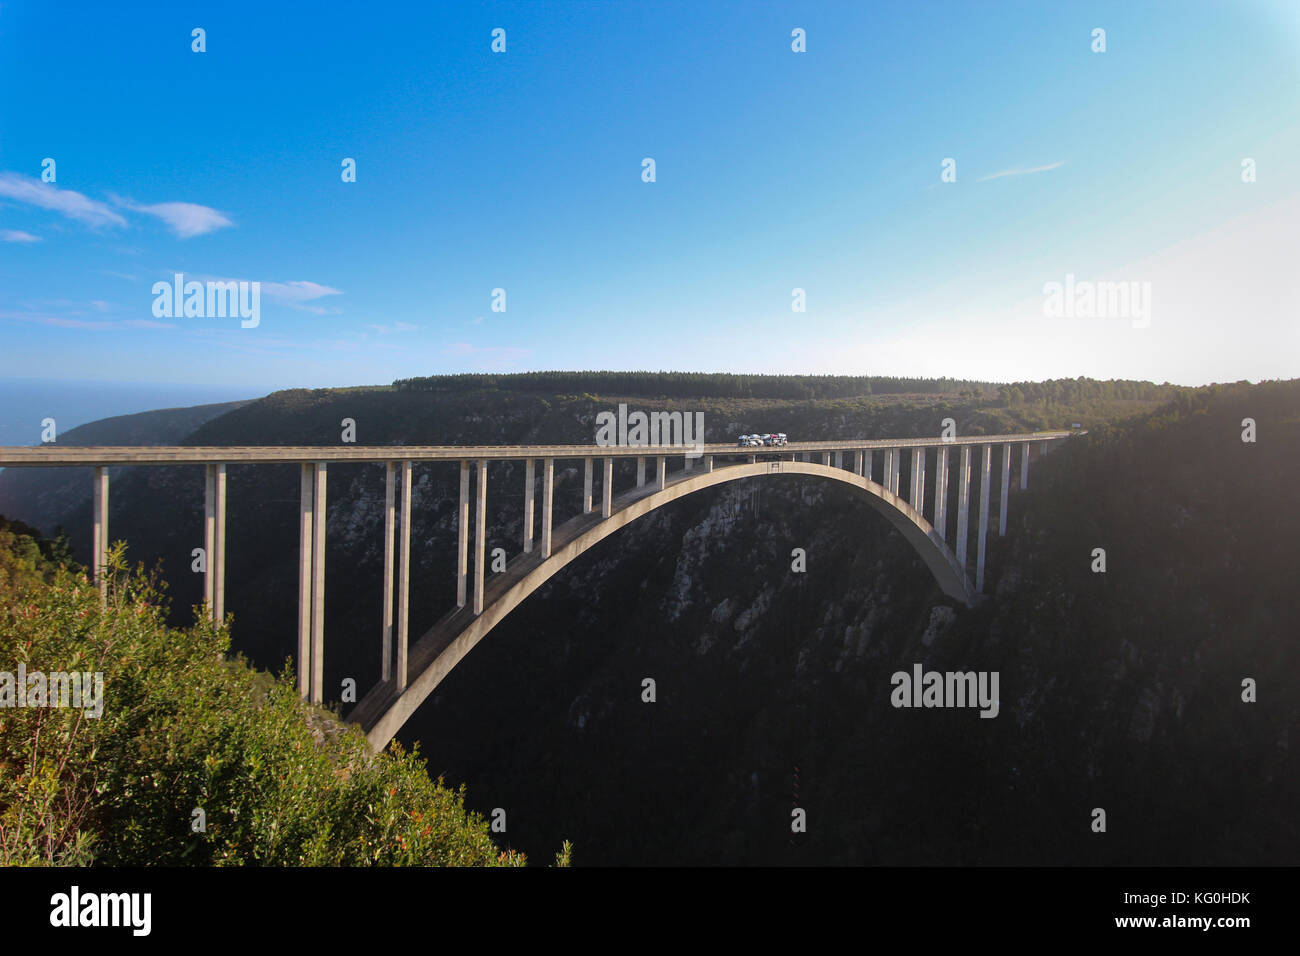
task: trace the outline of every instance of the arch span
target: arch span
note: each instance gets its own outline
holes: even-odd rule
[[[946,595],[969,605],[975,596],[963,567],[932,525],[906,501],[870,479],[840,468],[806,462],[766,461],[675,473],[660,490],[649,484],[615,497],[609,519],[597,512],[581,515],[554,529],[551,556],[543,558],[538,551],[518,555],[485,586],[482,614],[474,615],[469,605],[452,610],[425,633],[410,649],[409,672],[413,675],[407,687],[398,694],[394,681],[381,681],[358,704],[348,719],[361,725],[375,749],[385,747],[411,715],[447,675],[497,623],[574,559],[638,518],[684,496],[731,481],[771,475],[806,475],[839,481],[860,491],[869,505],[887,519],[917,551]]]

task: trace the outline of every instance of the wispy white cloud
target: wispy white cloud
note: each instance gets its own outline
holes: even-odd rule
[[[0,230],[0,241],[20,243],[31,243],[43,241],[39,237],[21,230]]]
[[[234,226],[233,222],[223,214],[213,208],[188,202],[167,202],[149,205],[136,203],[130,200],[114,196],[113,200],[122,207],[157,218],[164,222],[176,236],[183,239],[196,237],[219,229]]]
[[[313,282],[304,280],[297,280],[286,282],[261,282],[261,293],[290,307],[299,307],[322,314],[326,310],[305,306],[304,303],[328,296],[342,294],[340,290]]]
[[[980,178],[976,181],[981,182],[1009,176],[1016,176],[1032,174],[1051,170],[1064,166],[1066,161],[1059,161],[1054,163],[1041,166],[1025,168],[1015,168],[1003,170]]]
[[[110,226],[126,226],[126,220],[104,203],[93,200],[78,192],[61,189],[53,184],[12,172],[0,172],[0,196],[20,202],[57,212],[66,217],[93,227]]]
[[[175,324],[142,319],[118,320],[95,320],[74,318],[67,315],[57,315],[45,313],[0,311],[0,319],[6,319],[50,327],[94,331],[118,331],[126,329],[166,329],[177,328]]]
[[[399,321],[394,321],[391,325],[379,324],[369,324],[366,327],[374,330],[382,335],[391,333],[418,330],[419,326],[412,324]]]
[[[319,315],[337,314],[342,310],[309,304],[317,300],[330,296],[343,294],[341,290],[307,280],[295,280],[283,282],[243,279],[203,274],[187,275],[187,279],[206,282],[244,282],[259,281],[262,295],[286,307]],[[174,272],[184,271],[178,269]]]

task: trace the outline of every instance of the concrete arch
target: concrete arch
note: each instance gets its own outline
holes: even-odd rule
[[[610,518],[603,518],[598,511],[579,516],[554,529],[551,555],[543,559],[538,551],[517,555],[503,571],[486,584],[482,614],[475,616],[469,606],[456,608],[433,626],[410,648],[409,671],[413,678],[399,695],[393,680],[380,682],[360,701],[348,719],[361,725],[375,749],[383,748],[436,687],[485,635],[519,604],[580,555],[636,519],[686,495],[732,481],[770,475],[805,475],[836,480],[859,490],[872,508],[887,518],[920,555],[946,595],[969,605],[975,596],[963,566],[929,522],[907,502],[871,480],[847,470],[808,462],[760,461],[702,470],[676,472],[660,491],[652,483],[616,496]]]

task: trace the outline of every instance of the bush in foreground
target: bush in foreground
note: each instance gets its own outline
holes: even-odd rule
[[[84,707],[0,707],[0,865],[524,865],[524,855],[495,846],[484,818],[464,808],[464,794],[430,780],[418,751],[373,753],[359,730],[300,700],[291,671],[276,678],[227,657],[228,630],[203,620],[182,631],[165,626],[165,605],[153,579],[140,570],[126,574],[121,546],[112,553],[113,581],[105,604],[84,573],[51,559],[59,556],[23,527],[0,520],[0,670],[16,673],[21,662],[28,674],[77,671],[103,674],[102,716]],[[568,863],[567,843],[556,862]]]

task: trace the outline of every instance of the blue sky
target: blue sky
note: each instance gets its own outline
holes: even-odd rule
[[[0,2],[0,376],[265,387],[367,384],[434,372],[614,368],[945,375],[1003,380],[1082,375],[1202,382],[1300,376],[1300,5],[1292,3],[611,3],[419,4],[407,9],[323,3],[278,13],[261,4],[75,4]],[[239,278],[263,284],[260,324],[244,330],[236,318],[156,318],[152,286],[180,271],[191,279]],[[1076,279],[1149,283],[1149,320],[1044,316],[1044,283]],[[956,159],[957,182],[940,183],[941,162]],[[341,182],[343,158],[357,160],[357,182]],[[490,51],[492,29],[506,30],[506,53]],[[206,53],[191,52],[193,27],[206,30]],[[791,51],[793,28],[806,30],[807,53]],[[656,182],[642,182],[642,158],[655,158]],[[492,312],[492,289],[506,289],[506,312]],[[792,288],[805,289],[807,311],[792,312]],[[45,157],[56,160],[56,182],[40,181]],[[1106,53],[1091,50],[1096,27],[1106,29]],[[1256,182],[1242,183],[1244,158],[1255,161]]]

